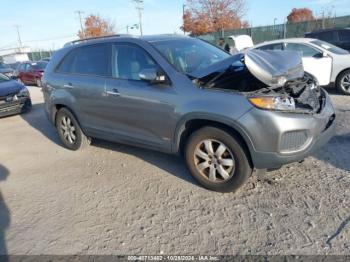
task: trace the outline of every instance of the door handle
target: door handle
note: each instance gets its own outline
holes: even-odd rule
[[[62,87],[69,89],[73,89],[75,87],[70,83],[66,84]]]
[[[115,88],[111,89],[113,90],[107,90],[106,93],[107,95],[116,96],[120,96],[120,95],[119,91]]]

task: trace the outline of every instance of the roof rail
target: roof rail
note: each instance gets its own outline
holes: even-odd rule
[[[110,38],[119,37],[132,37],[132,35],[126,34],[113,34],[115,35],[110,35],[95,37],[80,39],[69,42],[67,42],[64,46],[64,47],[76,44],[81,42],[93,40],[98,39]]]

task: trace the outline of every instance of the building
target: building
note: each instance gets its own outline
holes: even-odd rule
[[[30,47],[19,47],[17,48],[1,49],[0,52],[0,57],[2,57],[4,63],[8,64],[12,64],[13,63],[27,61],[29,60],[28,53],[32,52],[31,51]]]

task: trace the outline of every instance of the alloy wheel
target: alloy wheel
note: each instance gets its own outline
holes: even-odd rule
[[[341,80],[341,88],[346,92],[350,92],[350,74],[348,74],[344,76]]]
[[[60,128],[61,126],[61,131],[65,140],[71,144],[74,144],[76,140],[77,135],[76,134],[76,129],[73,122],[69,116],[62,117]]]
[[[233,176],[235,169],[236,164],[234,156],[229,148],[223,143],[219,141],[211,139],[207,139],[200,142],[196,147],[194,154],[194,160],[197,171],[203,176],[211,182],[217,183],[224,182],[228,180]]]

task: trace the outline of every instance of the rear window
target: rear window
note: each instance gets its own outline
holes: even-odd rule
[[[333,31],[328,31],[330,32],[321,32],[317,33],[317,38],[323,40],[323,41],[332,42],[335,40],[334,33]]]
[[[31,64],[32,68],[38,70],[45,70],[45,69],[47,65],[47,63],[45,62],[37,62],[39,63],[35,63]]]
[[[339,40],[343,42],[350,42],[350,30],[343,30],[339,31]]]
[[[97,45],[86,46],[76,49],[69,53],[64,59],[58,67],[57,72],[62,73],[79,74],[83,75],[102,76],[110,76],[110,54],[109,45],[105,44],[95,44]]]
[[[256,49],[263,50],[283,50],[283,44],[281,43],[274,43],[276,44],[271,44],[262,46]]]
[[[2,64],[0,64],[0,69],[11,69],[8,65]]]

